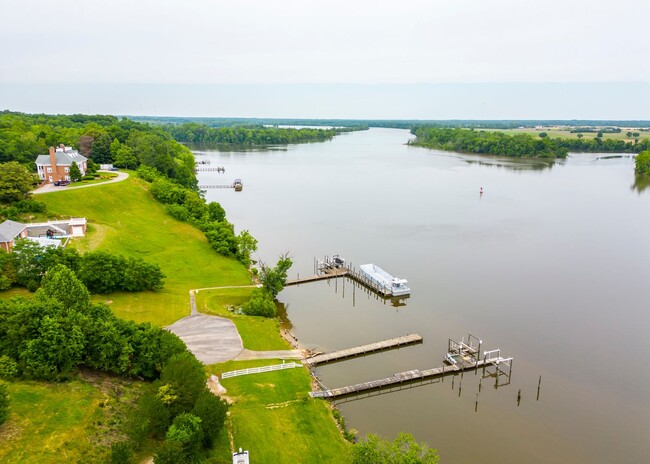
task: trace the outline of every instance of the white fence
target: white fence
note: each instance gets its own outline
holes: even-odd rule
[[[255,374],[294,368],[300,367],[303,365],[293,362],[289,362],[291,363],[286,363],[245,369],[232,371],[223,373],[221,376],[222,379],[238,376],[245,375]]]

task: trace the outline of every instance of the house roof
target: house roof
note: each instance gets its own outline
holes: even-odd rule
[[[0,242],[9,242],[17,236],[25,229],[26,225],[15,221],[7,220],[0,224]]]
[[[78,164],[82,162],[87,160],[87,158],[80,154],[76,150],[62,151],[58,150],[55,152],[56,160],[56,164],[60,166],[72,165],[73,161]],[[37,158],[35,163],[38,165],[51,166],[50,156],[49,155],[39,155]]]

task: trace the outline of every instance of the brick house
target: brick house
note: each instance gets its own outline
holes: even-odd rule
[[[77,150],[73,150],[71,147],[67,147],[62,144],[57,148],[49,147],[49,155],[42,155],[38,156],[35,163],[37,167],[37,173],[40,179],[46,183],[52,183],[63,180],[70,181],[70,169],[74,161],[81,171],[82,176],[86,174],[87,166],[87,158],[79,154]]]

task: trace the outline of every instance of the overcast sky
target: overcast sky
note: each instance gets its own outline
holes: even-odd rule
[[[24,111],[176,115],[276,117],[491,118],[597,118],[650,119],[650,51],[647,35],[650,1],[635,0],[572,0],[535,2],[522,0],[350,0],[310,1],[130,0],[92,1],[0,0],[3,19],[0,36],[0,108]]]

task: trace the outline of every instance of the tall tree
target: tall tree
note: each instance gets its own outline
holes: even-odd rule
[[[36,175],[30,172],[27,167],[17,162],[13,161],[6,163],[0,164],[0,202],[5,203],[9,203],[27,199],[30,193],[38,183],[38,179]]]
[[[70,179],[73,181],[80,181],[82,177],[82,174],[76,162],[73,161],[71,166],[70,169]]]

